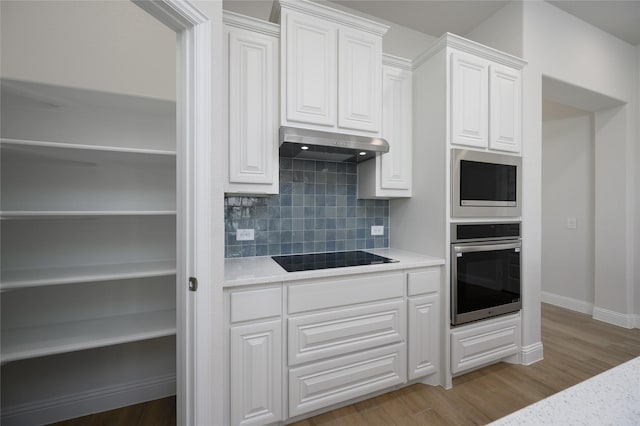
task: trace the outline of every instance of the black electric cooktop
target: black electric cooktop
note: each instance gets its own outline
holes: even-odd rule
[[[275,261],[288,272],[292,272],[312,270],[376,264],[389,263],[393,263],[398,261],[392,259],[362,251],[342,251],[340,252],[333,252],[309,254],[274,256],[271,257]]]

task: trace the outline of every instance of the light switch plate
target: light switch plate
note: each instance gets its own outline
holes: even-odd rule
[[[373,236],[377,236],[384,235],[384,226],[371,226],[371,235]]]
[[[238,229],[236,233],[236,240],[239,241],[245,241],[254,240],[254,229]]]

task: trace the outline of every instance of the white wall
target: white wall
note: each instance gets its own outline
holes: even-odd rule
[[[4,1],[0,2],[1,11],[0,34],[1,67],[0,73],[3,77],[66,86],[165,99],[175,99],[175,49],[176,37],[174,32],[163,25],[130,1]]]
[[[543,300],[586,313],[592,314],[594,298],[594,176],[595,172],[594,155],[594,113],[543,100],[542,107],[542,281]],[[576,229],[568,229],[568,218],[575,218],[577,223]]]
[[[523,2],[523,53],[529,64],[525,78],[525,117],[524,121],[525,145],[535,150],[540,140],[540,104],[542,76],[547,76],[627,103],[623,106],[600,111],[595,114],[595,162],[596,166],[595,211],[595,317],[619,325],[628,326],[632,308],[633,242],[631,238],[634,219],[632,207],[635,203],[630,177],[636,164],[628,158],[636,137],[632,124],[634,117],[636,69],[634,47],[544,2]],[[541,163],[532,163],[526,158],[531,167],[539,169]]]
[[[463,36],[480,43],[522,58],[523,48],[522,26],[523,18],[523,7],[521,2],[517,1],[512,1],[504,7],[500,9],[477,27]]]

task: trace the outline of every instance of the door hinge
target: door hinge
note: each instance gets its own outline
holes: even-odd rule
[[[197,278],[193,277],[189,277],[189,290],[194,292],[197,290],[198,286],[198,282]]]

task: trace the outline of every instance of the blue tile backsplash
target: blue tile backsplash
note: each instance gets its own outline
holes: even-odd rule
[[[340,163],[280,158],[280,194],[266,197],[225,196],[225,257],[243,257],[350,250],[388,247],[389,202],[385,200],[356,200],[357,180],[357,167],[355,163]],[[236,241],[236,229],[254,229],[254,241]],[[371,236],[372,225],[384,225],[384,236]]]

